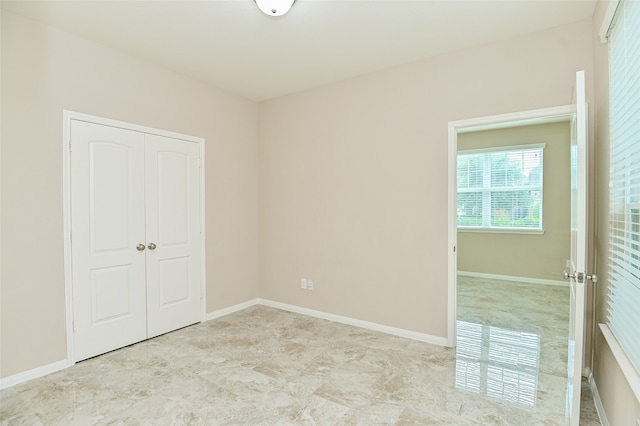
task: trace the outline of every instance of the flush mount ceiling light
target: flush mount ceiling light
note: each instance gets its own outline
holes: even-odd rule
[[[256,3],[261,11],[270,16],[281,16],[287,13],[291,8],[295,0],[255,0]]]

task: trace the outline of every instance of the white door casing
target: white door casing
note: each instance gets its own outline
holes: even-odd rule
[[[68,364],[198,322],[205,318],[204,291],[204,176],[203,161],[204,143],[202,139],[86,115],[65,111],[64,164],[65,272]]]

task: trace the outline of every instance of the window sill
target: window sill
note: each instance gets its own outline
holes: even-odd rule
[[[541,235],[545,233],[544,229],[541,230],[537,229],[531,229],[509,228],[478,228],[462,227],[458,227],[457,230],[458,232],[473,233],[486,233],[509,234],[536,235]]]
[[[636,370],[608,326],[600,322],[599,326],[603,335],[621,370],[638,401],[640,401],[640,375]]]

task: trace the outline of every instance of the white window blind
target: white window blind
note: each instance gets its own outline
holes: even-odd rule
[[[640,71],[640,1],[621,1],[618,7],[610,35],[610,107],[611,111],[610,126],[611,147],[610,158],[610,221],[608,254],[609,262],[609,294],[607,320],[611,330],[637,371],[640,372]]]
[[[457,224],[459,228],[478,229],[517,229],[542,230],[543,157],[544,144],[505,148],[497,150],[461,151],[458,155],[457,178]]]

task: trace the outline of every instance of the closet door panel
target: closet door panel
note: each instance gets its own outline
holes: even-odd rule
[[[153,135],[146,135],[146,160],[145,164],[147,188],[146,192],[147,275],[148,336],[151,337],[201,321],[201,267],[202,257],[200,243],[200,222],[199,147],[197,143]]]
[[[74,358],[78,361],[124,346],[146,339],[145,255],[135,247],[145,241],[144,167],[144,135],[138,132],[74,120],[71,123],[71,204],[72,216],[71,239],[73,280]]]

